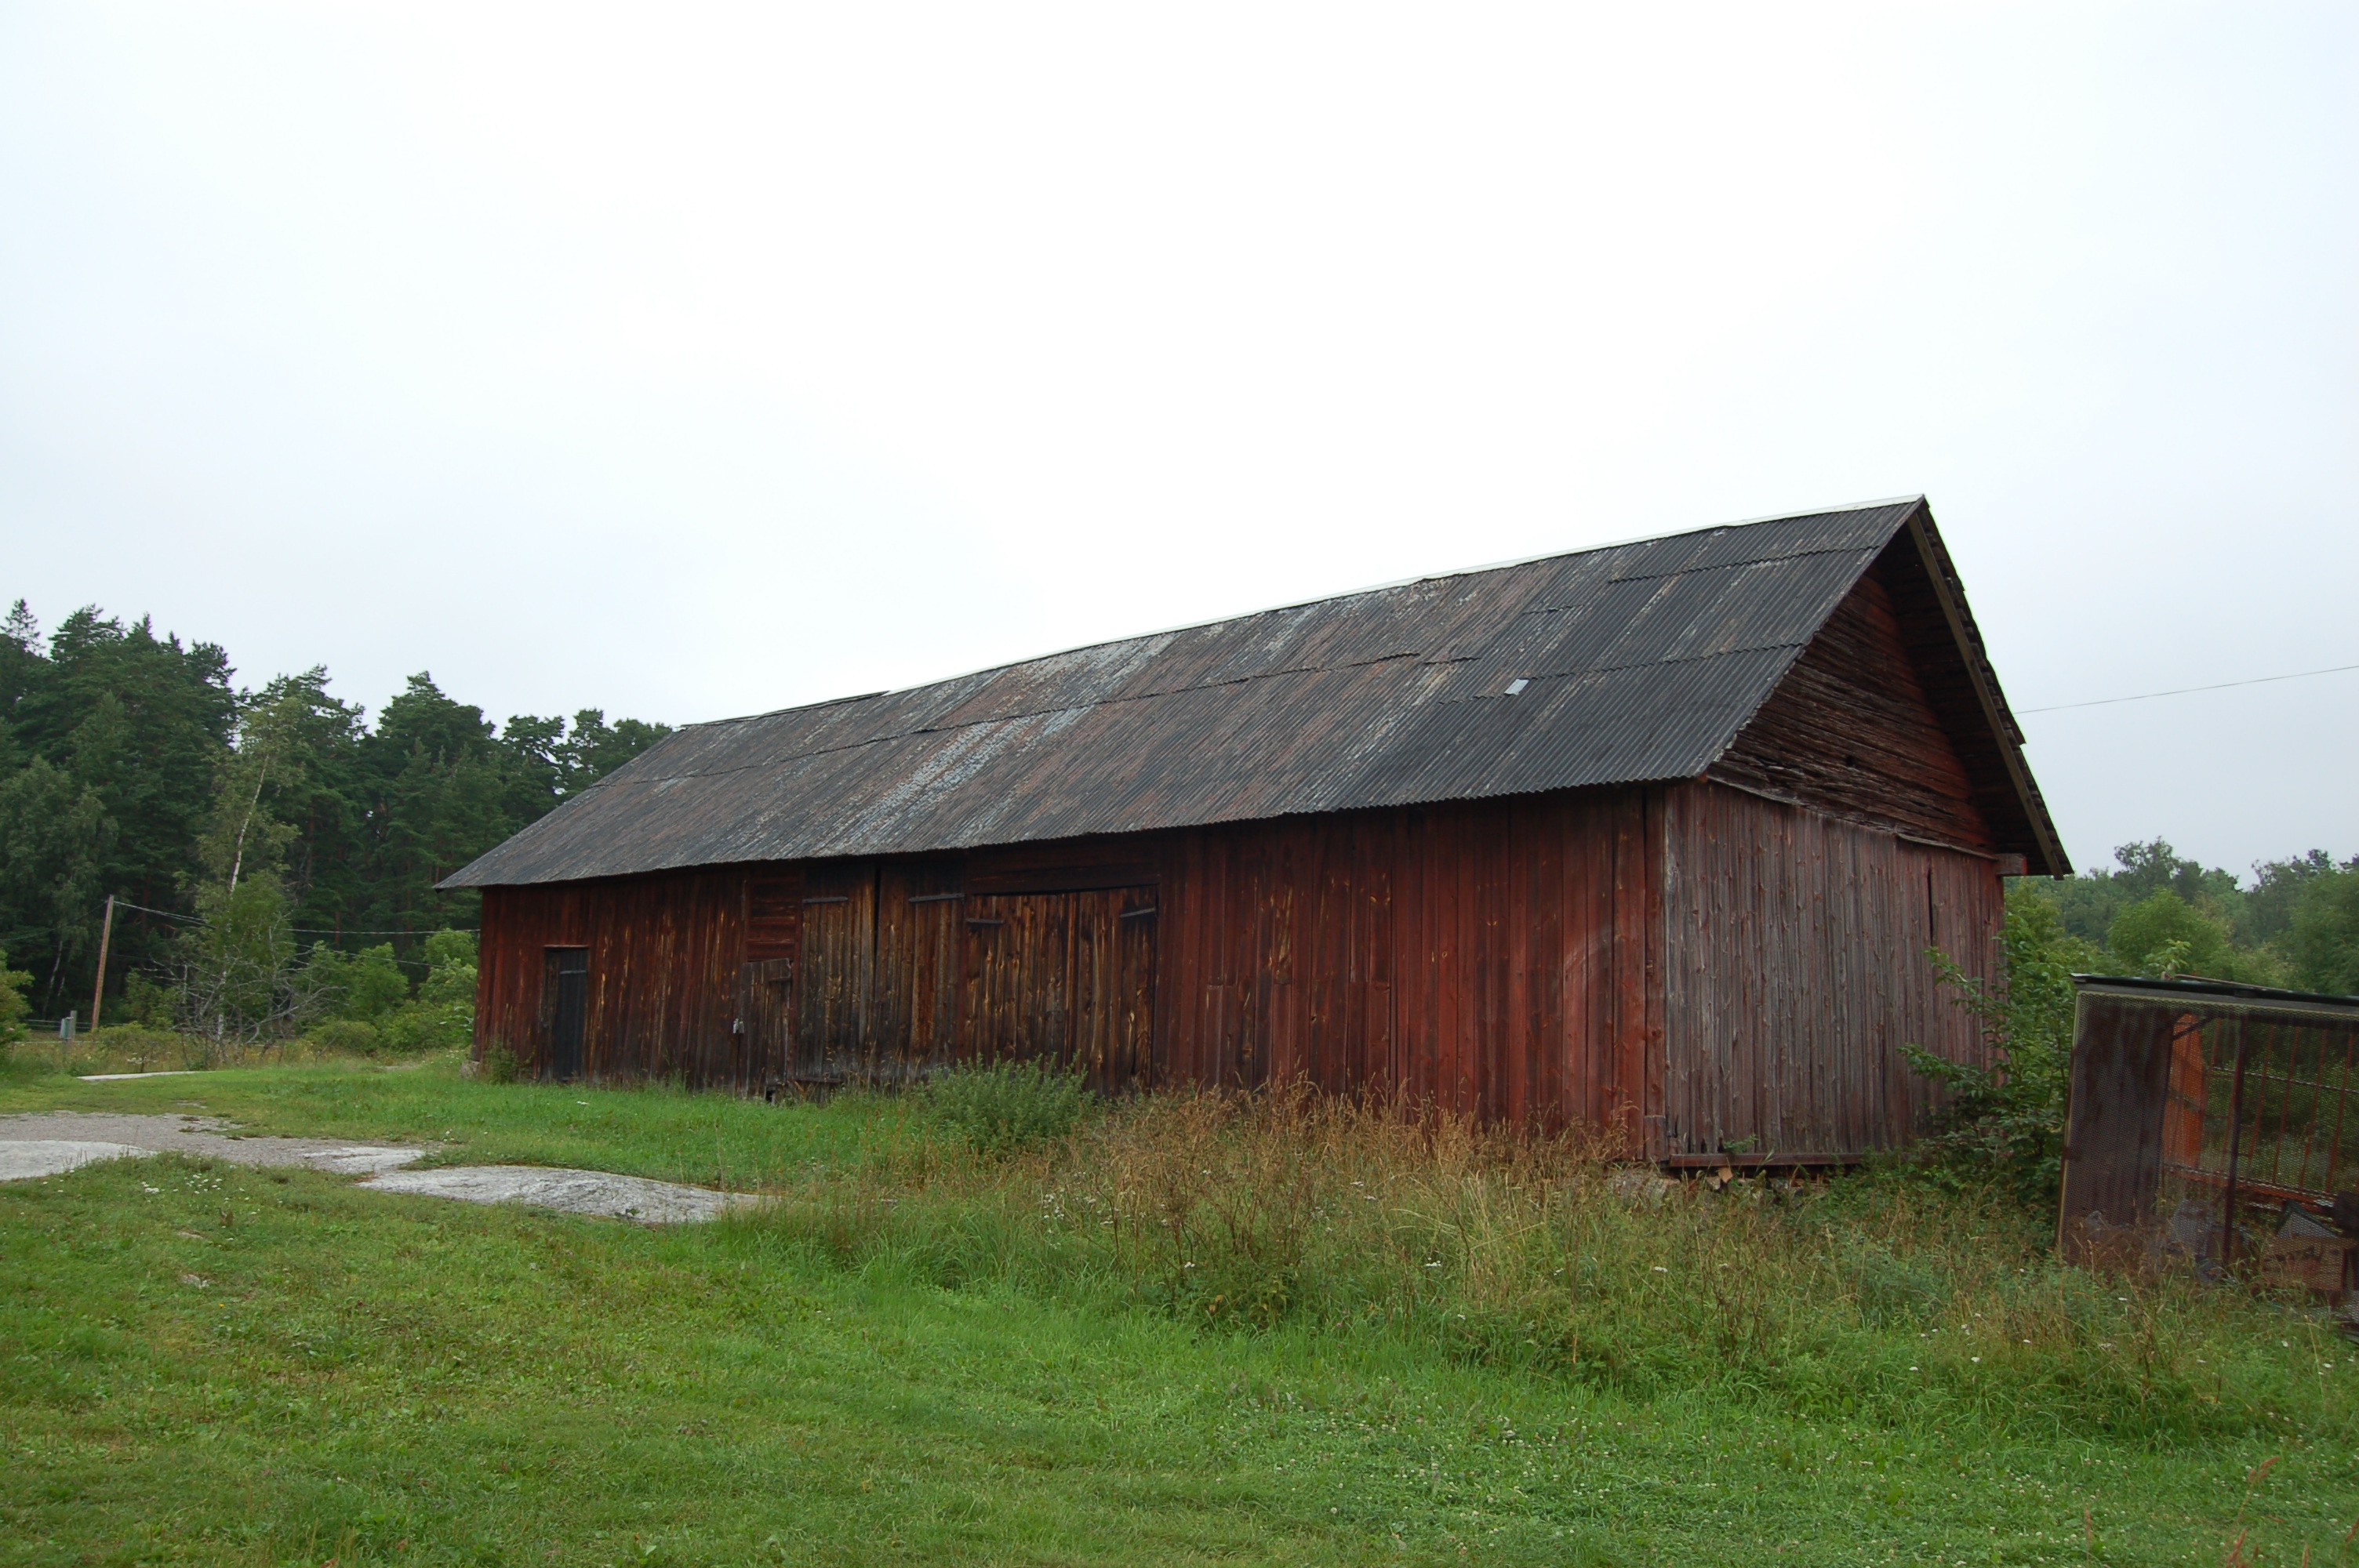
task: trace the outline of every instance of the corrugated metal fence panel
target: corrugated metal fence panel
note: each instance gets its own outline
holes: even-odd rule
[[[1987,1060],[1987,1046],[1969,1014],[1940,989],[1927,949],[1939,945],[1973,975],[1995,974],[2002,884],[1990,860],[1902,840],[1889,834],[1720,786],[1691,784],[1666,792],[1665,1135],[1671,1157],[1732,1152],[1760,1160],[1845,1157],[1901,1143],[1919,1128],[1932,1101],[1930,1087],[1908,1070],[1897,1047],[1908,1041],[1955,1060]]]
[[[2163,1156],[2163,1108],[2171,1061],[2170,1039],[2178,1013],[2140,999],[2083,994],[2078,1000],[2069,1103],[2070,1121],[2061,1198],[2062,1235],[2068,1253],[2086,1232],[2079,1225],[2093,1214],[2119,1227],[2152,1221]]]
[[[2079,976],[2059,1239],[2068,1258],[2109,1254],[2123,1241],[2135,1252],[2154,1238],[2139,1227],[2168,1219],[2180,1243],[2219,1246],[2227,1218],[2257,1229],[2260,1211],[2293,1201],[2324,1207],[2359,1184],[2359,1000],[2212,981]],[[2211,1234],[2210,1243],[2194,1242],[2181,1228],[2190,1218]]]

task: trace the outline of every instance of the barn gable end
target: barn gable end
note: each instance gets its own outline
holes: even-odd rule
[[[1933,843],[1985,852],[1994,849],[1994,832],[1980,806],[1981,791],[1951,739],[1951,727],[1963,717],[1936,709],[1880,564],[1852,589],[1757,712],[1708,773],[1719,782]]]

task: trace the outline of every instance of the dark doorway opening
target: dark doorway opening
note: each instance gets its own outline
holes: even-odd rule
[[[588,955],[585,947],[551,947],[547,949],[544,990],[547,1048],[542,1076],[560,1081],[571,1081],[582,1075],[587,1005]]]

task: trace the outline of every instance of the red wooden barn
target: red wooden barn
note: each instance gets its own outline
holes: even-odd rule
[[[1906,1138],[1927,1099],[1895,1047],[1912,1041],[1962,1058],[1983,1049],[1969,1019],[1937,989],[1929,946],[1992,973],[2004,874],[2069,870],[1946,553],[1921,498],[1707,530],[1440,577],[1071,651],[935,684],[687,728],[445,881],[484,891],[477,1048],[500,1044],[537,1075],[622,1079],[664,1075],[742,1091],[905,1077],[955,1060],[1031,1054],[1082,1065],[1102,1088],[1304,1079],[1333,1091],[1398,1090],[1492,1117],[1625,1124],[1658,1160],[1838,1161]]]

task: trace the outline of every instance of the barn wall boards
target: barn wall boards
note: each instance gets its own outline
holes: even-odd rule
[[[1737,789],[1701,783],[1332,816],[929,857],[832,860],[488,891],[479,1028],[539,1073],[563,1074],[542,992],[554,949],[583,956],[583,1074],[618,1079],[666,1075],[746,1092],[911,1079],[951,1062],[1033,1056],[1075,1066],[1105,1093],[1192,1083],[1251,1087],[1299,1078],[1339,1093],[1401,1093],[1496,1119],[1617,1126],[1658,1159],[1772,1163],[1838,1160],[1903,1140],[1927,1109],[1927,1089],[1900,1062],[1903,1040],[1965,1058],[1983,1049],[1967,1016],[1938,993],[1925,949],[1938,945],[1976,973],[1995,964],[2000,884],[1992,858],[1932,847]]]

